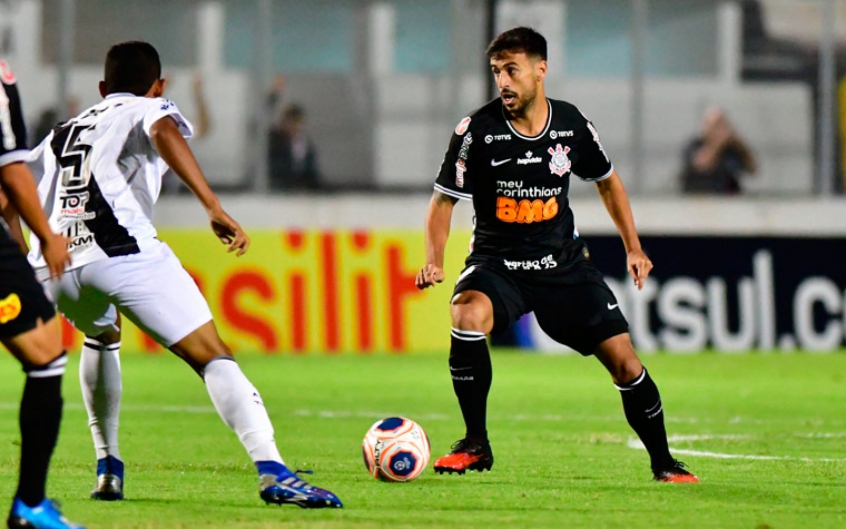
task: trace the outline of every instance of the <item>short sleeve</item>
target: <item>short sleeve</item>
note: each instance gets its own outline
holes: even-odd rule
[[[473,142],[473,135],[460,123],[451,139],[435,183],[435,190],[452,197],[465,200],[472,200],[472,187],[468,172],[471,146]],[[469,123],[469,118],[464,119]]]
[[[614,168],[600,140],[599,134],[593,124],[586,117],[583,128],[580,132],[577,147],[578,157],[574,160],[572,171],[582,180],[594,182],[608,178],[612,173]]]
[[[26,130],[22,112],[20,99],[15,82],[15,78],[4,62],[0,61],[0,167],[13,163],[27,161],[29,154],[26,139]]]
[[[185,138],[189,138],[193,136],[193,127],[189,121],[182,115],[174,102],[161,98],[151,100],[156,104],[152,104],[143,118],[143,131],[149,136],[152,125],[164,117],[171,117],[176,122],[180,132]]]

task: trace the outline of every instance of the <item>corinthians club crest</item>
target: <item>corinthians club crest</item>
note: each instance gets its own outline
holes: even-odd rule
[[[551,173],[562,176],[569,171],[572,163],[567,155],[571,151],[570,147],[562,147],[561,144],[557,144],[554,150],[551,146],[548,151],[552,156],[549,166]]]

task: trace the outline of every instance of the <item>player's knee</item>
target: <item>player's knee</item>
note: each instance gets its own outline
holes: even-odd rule
[[[61,337],[54,317],[46,323],[39,321],[36,328],[18,337],[10,343],[6,344],[26,367],[31,366],[46,366],[64,354],[61,343]]]
[[[487,333],[491,330],[492,324],[492,315],[490,310],[481,303],[470,303],[466,304],[452,304],[452,326],[457,329],[462,330],[483,332]]]
[[[110,345],[115,344],[121,342],[121,334],[120,330],[110,330],[99,334],[95,336],[88,336],[101,344]]]
[[[25,358],[23,364],[23,368],[28,377],[39,378],[44,378],[63,375],[65,371],[65,367],[67,363],[67,356],[65,352],[61,350],[57,353],[53,349],[49,350],[39,351],[40,354]]]
[[[634,380],[640,376],[644,369],[640,361],[636,358],[627,358],[615,364],[611,371],[611,375],[615,382],[621,384],[625,384]]]

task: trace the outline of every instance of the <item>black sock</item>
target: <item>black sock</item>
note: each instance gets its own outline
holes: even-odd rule
[[[63,402],[61,392],[62,377],[67,359],[64,354],[49,365],[28,372],[20,408],[21,453],[19,483],[16,495],[27,505],[31,507],[38,505],[45,497],[45,488],[49,463],[58,436],[62,413]]]
[[[492,368],[490,355],[484,333],[473,331],[464,331],[453,329],[452,333],[449,363],[454,391],[458,399],[466,427],[466,437],[478,441],[487,441],[486,418],[486,409],[487,399],[492,380]]]
[[[662,404],[658,389],[644,367],[642,374],[629,383],[616,386],[620,391],[627,420],[645,446],[650,456],[652,470],[656,471],[672,465],[673,460],[669,451],[664,419]]]

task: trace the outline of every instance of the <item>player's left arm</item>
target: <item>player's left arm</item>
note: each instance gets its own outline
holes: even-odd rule
[[[206,210],[213,230],[222,243],[227,244],[229,252],[237,251],[237,256],[243,255],[249,249],[250,239],[238,223],[224,211],[217,196],[211,189],[183,134],[174,118],[165,115],[153,123],[150,129],[150,137],[152,142],[162,159],[198,198]]]
[[[643,284],[653,267],[653,264],[643,251],[636,229],[630,204],[624,185],[616,170],[612,170],[610,176],[596,182],[597,189],[609,214],[614,222],[622,238],[627,254],[627,268],[639,290],[643,288]]]

